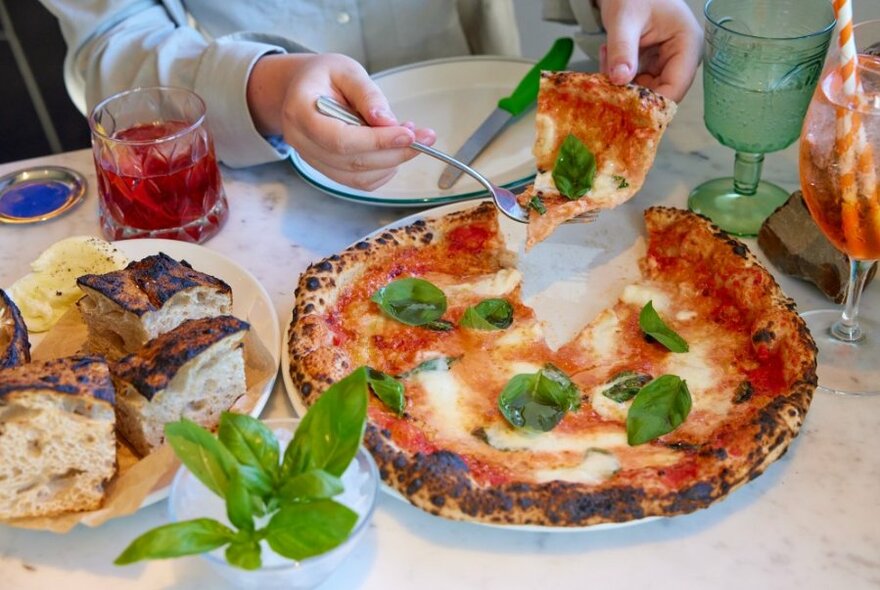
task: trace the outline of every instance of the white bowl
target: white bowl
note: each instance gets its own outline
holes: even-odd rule
[[[303,590],[315,587],[338,568],[363,535],[374,511],[379,480],[378,470],[372,456],[361,447],[342,477],[345,491],[334,499],[358,513],[358,520],[349,537],[337,547],[323,554],[300,561],[294,561],[274,553],[265,541],[261,542],[261,555],[263,566],[257,570],[245,570],[228,564],[224,556],[225,547],[202,555],[215,571],[236,587],[269,590],[274,588],[296,590]],[[168,505],[169,517],[173,522],[203,517],[213,518],[229,526],[224,501],[208,489],[187,468],[181,468],[177,473],[172,484]],[[279,439],[282,452],[300,421],[295,419],[265,421]]]

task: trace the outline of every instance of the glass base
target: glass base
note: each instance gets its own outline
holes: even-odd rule
[[[204,216],[179,227],[156,229],[143,229],[130,227],[120,223],[101,206],[99,212],[101,226],[104,236],[110,241],[141,238],[169,239],[197,243],[202,243],[217,234],[228,218],[228,205],[225,193],[221,190],[219,197],[212,208]]]
[[[820,389],[836,394],[861,396],[880,395],[880,324],[869,319],[860,317],[858,321],[860,328],[860,338],[852,342],[844,341],[832,335],[832,328],[841,318],[841,308],[803,312],[801,316],[805,321],[819,349],[818,362],[818,381]]]
[[[691,192],[688,199],[688,209],[709,217],[714,224],[729,233],[741,236],[756,236],[764,220],[789,198],[789,192],[779,186],[760,180],[755,195],[745,195],[735,192],[732,177],[711,180],[700,185]]]

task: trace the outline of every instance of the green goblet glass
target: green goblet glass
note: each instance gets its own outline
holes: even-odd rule
[[[765,153],[781,150],[793,143],[799,136],[804,116],[822,69],[835,21],[833,8],[829,0],[709,0],[705,6],[705,54],[703,70],[704,96],[704,119],[707,128],[720,143],[736,150],[734,176],[711,180],[695,188],[689,196],[688,205],[691,210],[706,215],[717,225],[728,232],[745,236],[756,235],[762,223],[790,195],[784,188],[759,180]]]

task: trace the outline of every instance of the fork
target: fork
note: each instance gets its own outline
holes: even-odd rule
[[[484,176],[469,166],[447,154],[432,147],[414,141],[409,147],[435,158],[459,169],[479,182],[489,193],[492,197],[497,209],[510,219],[520,223],[529,223],[529,214],[518,202],[516,196],[509,190],[495,185]],[[316,108],[322,114],[349,124],[359,126],[367,126],[366,122],[355,112],[328,96],[320,96],[316,101]],[[565,222],[569,223],[588,223],[594,221],[599,213],[595,210],[591,210]],[[481,195],[473,198],[482,198]]]

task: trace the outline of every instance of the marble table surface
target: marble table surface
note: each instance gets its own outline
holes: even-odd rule
[[[786,455],[759,477],[710,508],[693,514],[613,529],[559,533],[514,531],[438,519],[382,493],[370,529],[344,565],[322,585],[323,589],[588,587],[601,584],[619,588],[880,588],[880,453],[876,452],[880,421],[880,398],[858,399],[817,392],[801,433]],[[223,172],[232,212],[226,227],[205,245],[246,267],[268,290],[284,328],[298,276],[309,263],[337,251],[375,229],[414,210],[376,208],[350,203],[321,194],[301,180],[287,162]],[[164,501],[94,529],[79,527],[64,535],[0,527],[0,587],[14,589],[185,589],[224,588],[224,582],[196,557],[117,568],[111,561],[134,536],[167,521]],[[685,206],[687,192],[700,181],[731,173],[734,154],[711,138],[703,126],[701,88],[698,80],[664,138],[656,162],[640,195],[588,231],[617,236],[616,228],[641,228],[641,210],[652,203]],[[90,185],[87,200],[75,210],[51,222],[26,226],[0,226],[0,285],[6,286],[28,270],[28,263],[52,242],[71,235],[99,233],[94,171],[89,151],[82,151],[0,165],[0,175],[28,165],[41,163],[68,166],[86,174]],[[764,177],[790,189],[797,188],[796,146],[767,157]],[[831,306],[807,283],[775,273],[784,289],[803,310]],[[264,416],[287,416],[293,412],[279,378]],[[880,318],[880,281],[868,287],[863,302],[863,313]]]

